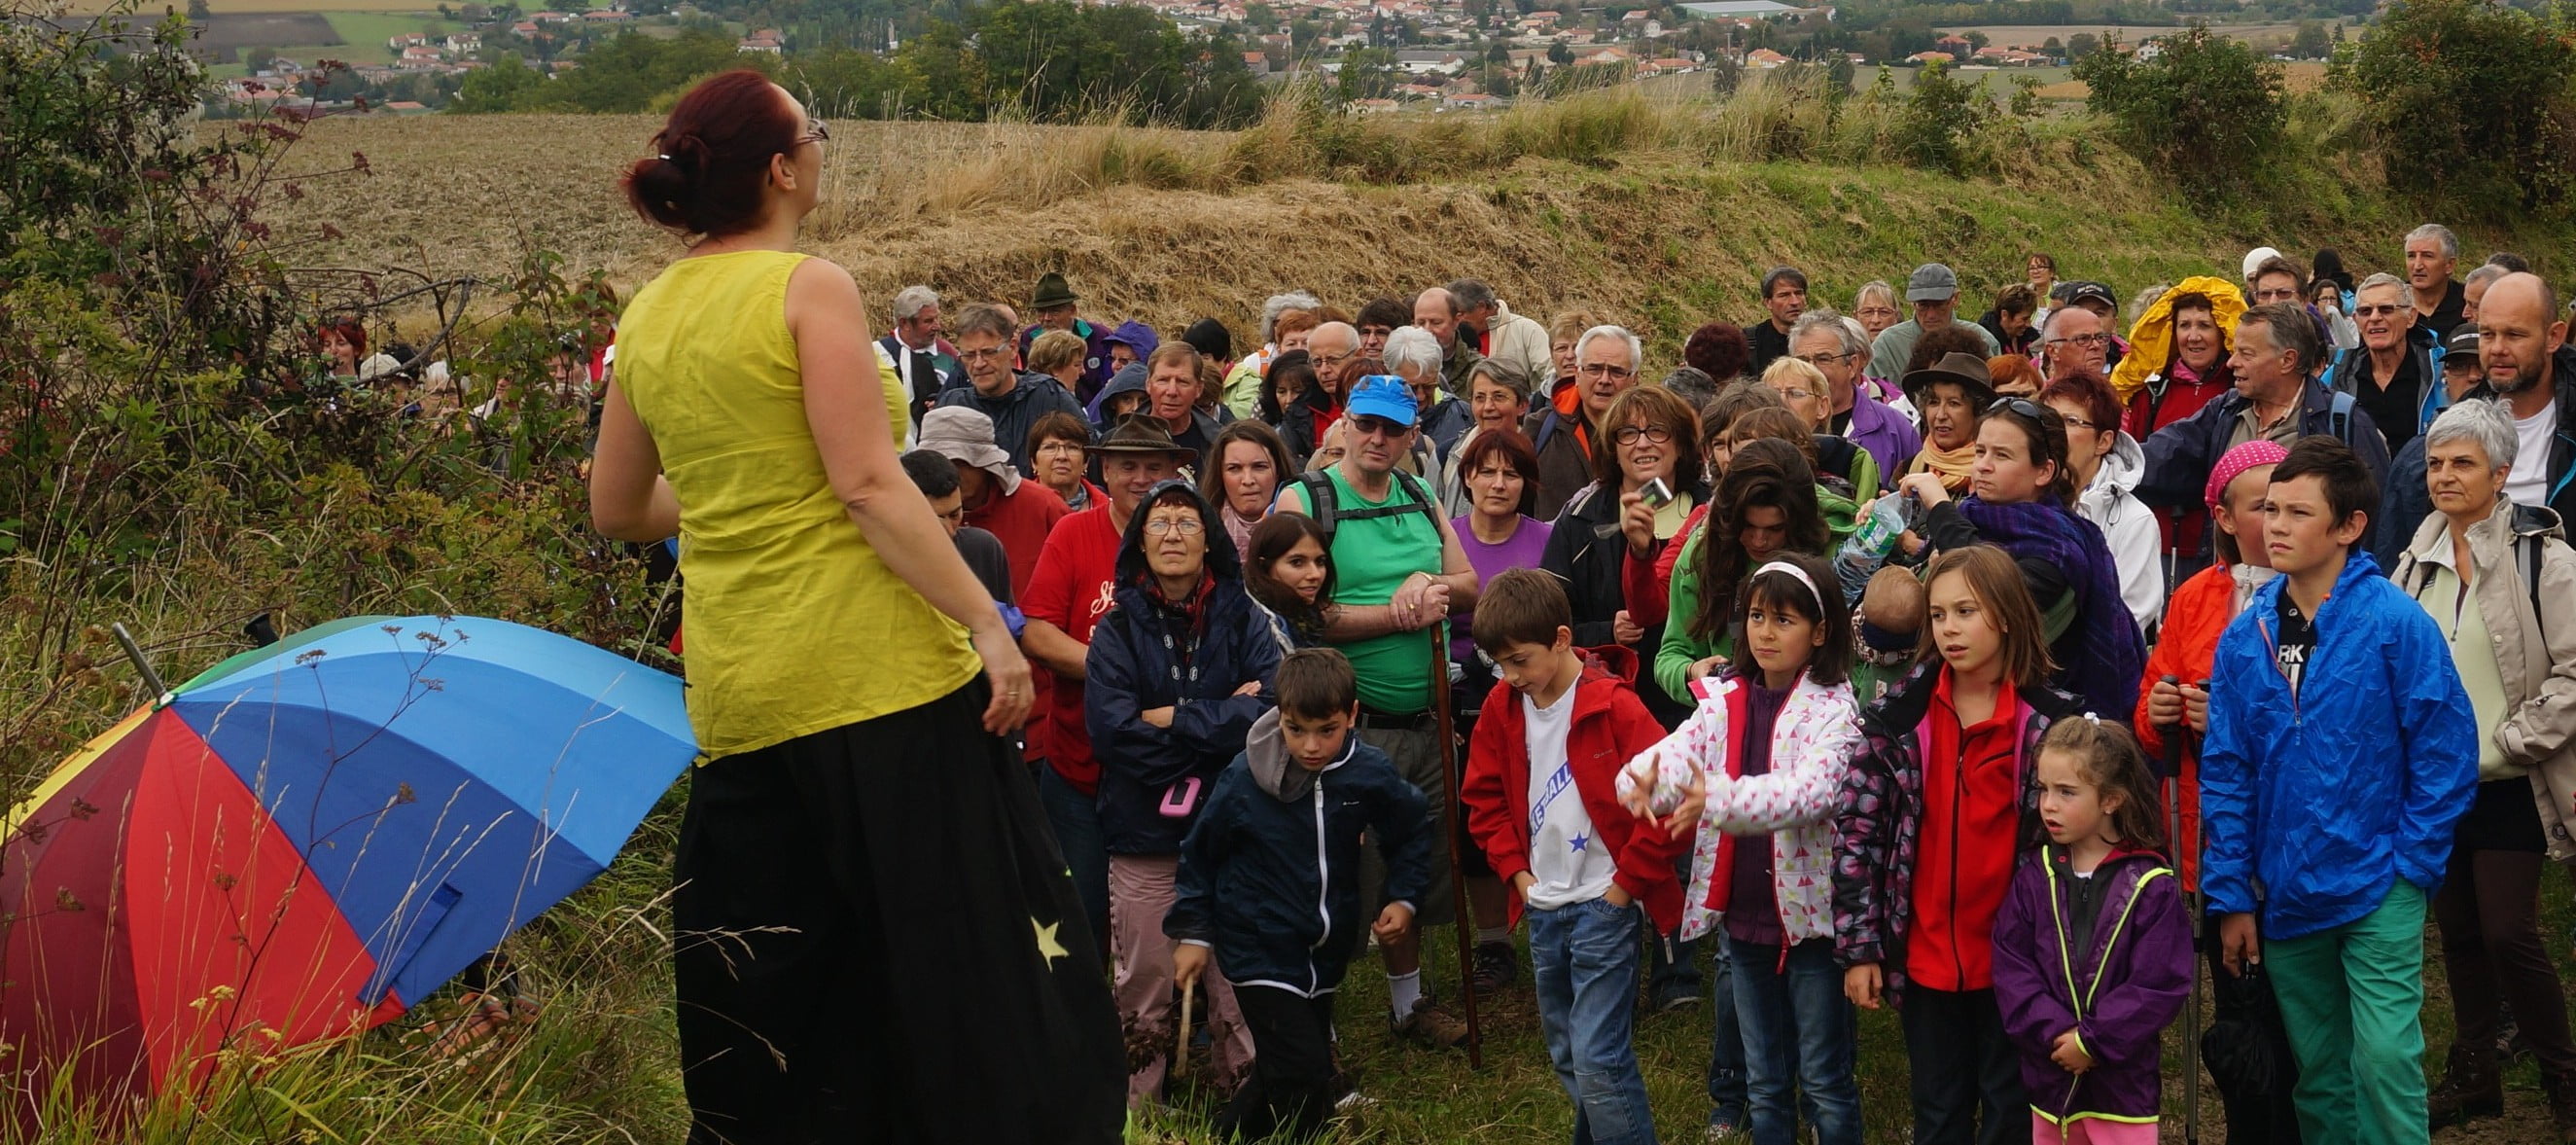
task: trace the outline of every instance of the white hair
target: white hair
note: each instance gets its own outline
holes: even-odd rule
[[[1870,346],[1864,327],[1826,306],[1807,308],[1793,324],[1787,337],[1792,346],[1816,329],[1824,329],[1836,337],[1841,352],[1845,354],[1867,354]]]
[[[2459,252],[2458,240],[2453,232],[2445,226],[2433,223],[2425,223],[2408,232],[2405,241],[2409,243],[2425,239],[2438,240],[2443,256],[2447,259],[2456,259]]]
[[[2511,418],[2499,401],[2474,399],[2455,403],[2436,418],[2425,434],[2427,449],[2458,440],[2474,440],[2486,453],[2490,468],[2510,468],[2517,460],[2519,437]]]
[[[1441,374],[1444,357],[1436,336],[1419,327],[1407,325],[1390,332],[1379,354],[1380,359],[1388,373],[1411,377],[1414,371],[1425,371],[1436,380]]]
[[[940,305],[939,295],[927,285],[916,284],[903,288],[894,297],[893,303],[894,315],[897,320],[910,320],[926,308]]]
[[[2502,266],[2492,263],[2485,263],[2475,268],[2463,278],[2463,287],[2490,284],[2512,272]]]
[[[1301,290],[1270,296],[1264,303],[1261,330],[1262,339],[1265,344],[1275,342],[1275,325],[1280,314],[1289,309],[1316,311],[1321,309],[1322,303],[1312,294]]]
[[[2368,276],[2359,283],[2355,291],[2356,296],[2361,292],[2383,287],[2405,291],[2409,289],[2408,283],[2395,275],[2385,272],[2379,272]]]
[[[1622,342],[1630,357],[1629,368],[1632,372],[1643,368],[1642,341],[1633,333],[1624,327],[1604,324],[1587,329],[1576,341],[1574,351],[1578,364],[1589,342],[1599,339],[1614,339]]]

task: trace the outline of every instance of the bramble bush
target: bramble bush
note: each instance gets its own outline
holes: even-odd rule
[[[2576,179],[2576,89],[2576,27],[2567,8],[2554,4],[2541,13],[2475,0],[2407,0],[2393,5],[2330,70],[2332,88],[2356,101],[2389,189],[2454,217],[2506,221],[2523,212],[2563,206]]]
[[[2111,46],[2077,60],[2072,77],[2089,85],[2088,108],[2111,119],[2117,141],[2188,196],[2203,203],[2239,197],[2253,188],[2279,153],[2289,113],[2280,69],[2242,41],[2212,32],[2205,23],[2195,22],[2184,32],[2163,37],[2161,54],[2143,63]]]

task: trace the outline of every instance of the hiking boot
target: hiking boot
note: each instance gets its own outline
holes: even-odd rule
[[[1436,1005],[1430,997],[1426,996],[1417,1001],[1411,1014],[1400,1022],[1391,1022],[1392,1032],[1401,1037],[1438,1048],[1457,1048],[1468,1040],[1469,1032],[1464,1022]]]
[[[2463,1123],[2475,1119],[2501,1116],[2503,1112],[2503,1094],[2501,1078],[2493,1045],[2456,1044],[2451,1049],[2442,1081],[2428,1094],[2428,1115],[2430,1126],[2436,1128]]]
[[[2556,1139],[2564,1145],[2576,1145],[2576,1078],[2555,1080],[2544,1077],[2542,1086],[2546,1092]]]
[[[1705,1002],[1705,993],[1699,981],[1675,978],[1655,983],[1649,993],[1649,1013],[1665,1013]]]
[[[1512,946],[1506,942],[1479,943],[1474,949],[1472,986],[1480,998],[1495,998],[1517,979],[1518,959]]]

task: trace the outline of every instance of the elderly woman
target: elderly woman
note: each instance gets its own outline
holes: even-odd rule
[[[1879,334],[1903,320],[1904,314],[1899,306],[1894,288],[1885,280],[1874,280],[1862,285],[1856,293],[1851,316],[1860,323],[1867,338],[1873,342]]]
[[[1180,846],[1217,777],[1239,752],[1254,722],[1270,707],[1270,686],[1282,653],[1268,614],[1246,593],[1236,547],[1218,537],[1209,501],[1177,479],[1154,486],[1128,524],[1117,559],[1116,602],[1093,631],[1086,655],[1085,717],[1101,764],[1098,800],[1100,831],[1108,854],[1116,1001],[1129,1030],[1167,1029],[1174,991],[1172,949],[1161,924],[1172,903]],[[1234,1075],[1250,1062],[1254,1048],[1225,979],[1205,976],[1218,1077]],[[1129,1102],[1138,1108],[1158,1101],[1167,1063],[1164,1036],[1141,1065],[1130,1057]]]
[[[1592,447],[1594,481],[1571,497],[1553,523],[1540,566],[1564,579],[1575,619],[1573,634],[1577,647],[1620,645],[1651,650],[1661,643],[1661,627],[1636,624],[1627,609],[1623,589],[1623,563],[1650,563],[1676,535],[1695,507],[1707,499],[1695,414],[1677,397],[1659,387],[1638,386],[1619,394],[1609,407]],[[1690,710],[1687,693],[1677,697],[1641,681],[1637,690],[1652,711],[1670,727]],[[1647,488],[1657,484],[1668,497],[1650,501]]]
[[[1454,517],[1467,512],[1473,497],[1466,487],[1466,475],[1460,466],[1468,448],[1482,435],[1508,430],[1517,433],[1529,409],[1532,380],[1519,364],[1505,359],[1487,358],[1479,360],[1471,371],[1466,403],[1471,422],[1467,431],[1445,455],[1439,487],[1444,501],[1444,511]],[[1528,474],[1535,495],[1535,467]]]
[[[1279,485],[1294,471],[1287,450],[1277,433],[1257,420],[1241,420],[1228,424],[1212,442],[1203,472],[1198,476],[1201,495],[1217,508],[1226,534],[1238,555],[1247,551],[1252,529],[1267,515]]]
[[[1439,459],[1448,456],[1473,423],[1465,404],[1449,396],[1442,388],[1444,354],[1437,338],[1427,330],[1408,325],[1391,330],[1381,354],[1385,373],[1404,379],[1418,406],[1418,432],[1408,470],[1433,478],[1440,474]]]
[[[2507,475],[2518,459],[2519,440],[2509,413],[2492,401],[2466,401],[2439,415],[2427,434],[2427,482],[2437,514],[2423,522],[2392,571],[2392,581],[2419,601],[2443,632],[2480,726],[2479,783],[2470,811],[2458,821],[2448,871],[2433,901],[2458,1030],[2443,1080],[2429,1097],[2435,1126],[2502,1112],[2501,1066],[2496,1051],[2500,999],[2508,1005],[2539,1065],[2560,1134],[2576,1131],[2576,1058],[2559,978],[2538,928],[2536,899],[2545,858],[2576,858],[2564,824],[2576,786],[2576,762],[2565,750],[2576,733],[2576,554],[2561,540],[2558,516],[2544,507],[2515,505],[2503,492]]]
[[[1783,356],[1765,369],[1760,381],[1779,395],[1790,412],[1799,418],[1813,440],[1820,472],[1846,482],[1848,494],[1861,498],[1873,497],[1881,487],[1881,473],[1875,456],[1847,436],[1830,432],[1833,398],[1829,381],[1818,367],[1796,357]]]

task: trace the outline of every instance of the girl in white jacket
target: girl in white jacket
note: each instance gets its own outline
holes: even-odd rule
[[[1618,795],[1636,814],[1658,816],[1675,836],[1698,832],[1682,930],[1685,940],[1721,931],[1732,963],[1755,1140],[1792,1140],[1802,1091],[1811,1104],[1820,1145],[1857,1145],[1863,1139],[1853,1064],[1853,1017],[1833,955],[1831,892],[1832,833],[1845,775],[1861,745],[1857,708],[1846,675],[1854,652],[1850,616],[1829,565],[1812,555],[1783,554],[1752,572],[1736,595],[1737,663],[1695,684],[1696,711],[1679,729],[1621,770]]]

